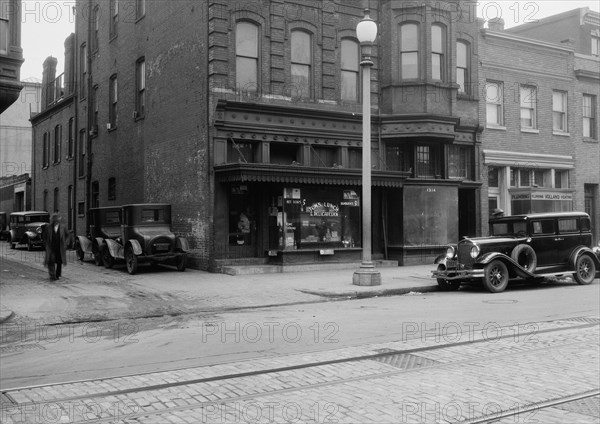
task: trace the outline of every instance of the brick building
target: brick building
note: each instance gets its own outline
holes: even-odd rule
[[[21,0],[0,0],[0,113],[4,112],[7,108],[17,100],[23,86],[20,81],[20,69],[23,62],[23,52],[21,46]]]
[[[580,15],[583,22],[598,21],[598,13],[578,10],[546,19],[552,22],[553,28],[564,28],[561,41],[550,36],[548,41],[542,39],[545,33],[541,32],[534,38],[525,38],[522,34],[534,35],[532,31],[526,31],[516,27],[505,31],[502,22],[493,22],[481,32],[480,55],[482,61],[481,82],[482,122],[485,122],[483,160],[487,175],[487,200],[483,199],[482,210],[486,213],[499,206],[508,214],[568,210],[584,210],[592,216],[595,238],[599,239],[600,220],[599,216],[600,152],[598,141],[597,99],[599,94],[600,62],[589,49],[594,30],[588,28],[584,31],[567,18]],[[577,52],[576,46],[588,49],[584,52]],[[559,25],[563,17],[566,21],[565,26]],[[534,27],[538,24],[526,24],[525,28]],[[568,37],[567,27],[574,36]],[[543,19],[538,25],[545,27]]]

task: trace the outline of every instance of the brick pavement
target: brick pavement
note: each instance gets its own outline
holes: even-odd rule
[[[6,393],[17,405],[3,406],[3,423],[19,423],[19,413],[30,410],[30,418],[43,413],[62,422],[89,422],[158,423],[192,422],[196,423],[249,422],[344,422],[352,423],[455,422],[483,416],[494,417],[500,410],[523,409],[529,405],[599,389],[600,363],[598,317],[538,323],[534,326],[503,328],[503,338],[480,332],[463,334],[459,344],[431,337],[311,353],[295,354],[165,372],[10,391]],[[421,365],[404,368],[401,361],[384,361],[374,358],[345,362],[341,359],[411,349],[411,357],[423,359]],[[553,419],[567,416],[574,419],[580,413],[561,409],[541,411]],[[521,423],[534,413],[516,415]],[[338,361],[311,366],[306,364],[324,361]],[[136,388],[147,388],[139,391],[118,392]],[[273,368],[297,367],[269,372]],[[223,377],[246,373],[233,379]]]

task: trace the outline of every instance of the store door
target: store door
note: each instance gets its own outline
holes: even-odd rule
[[[477,193],[476,189],[459,189],[459,201],[458,205],[459,213],[459,236],[462,240],[463,237],[472,237],[477,236],[477,212],[478,208]]]

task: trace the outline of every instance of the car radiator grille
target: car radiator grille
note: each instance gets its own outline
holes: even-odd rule
[[[470,255],[470,251],[473,245],[470,241],[465,243],[460,243],[458,246],[458,259],[459,263],[467,268],[471,268],[474,262]]]
[[[167,253],[171,251],[171,243],[169,239],[161,238],[158,239],[152,242],[151,249],[152,254],[154,254]]]

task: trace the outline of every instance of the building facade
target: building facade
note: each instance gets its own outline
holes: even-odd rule
[[[394,259],[400,264],[429,263],[445,244],[462,236],[480,236],[487,226],[487,169],[482,165],[490,158],[483,143],[486,102],[481,101],[480,85],[486,81],[489,67],[480,67],[482,44],[489,44],[470,2],[333,1],[309,2],[299,0],[136,2],[78,0],[72,51],[73,94],[41,114],[35,133],[36,152],[43,152],[44,134],[74,118],[74,134],[61,140],[74,140],[72,167],[60,172],[72,176],[54,185],[51,173],[68,165],[67,161],[35,167],[35,202],[42,207],[45,193],[58,193],[58,201],[45,206],[72,209],[74,232],[86,233],[88,207],[147,202],[172,203],[173,231],[189,238],[192,265],[216,271],[226,263],[249,262],[288,264],[358,261],[361,253],[361,168],[362,164],[361,49],[354,30],[368,8],[380,31],[372,53],[374,65],[371,72],[372,232],[373,258]],[[560,164],[572,169],[577,158],[564,159],[567,153],[548,153],[562,158]],[[520,147],[506,146],[511,151],[520,151]]]
[[[21,0],[0,0],[0,113],[4,112],[7,108],[17,100],[22,87],[20,80],[20,69],[23,62],[23,52],[21,46]]]

